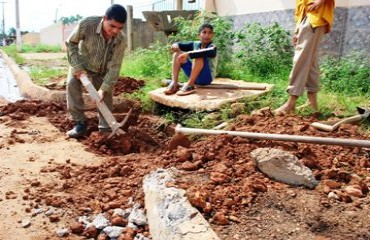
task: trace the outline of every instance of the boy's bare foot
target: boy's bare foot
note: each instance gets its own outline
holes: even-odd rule
[[[290,95],[286,103],[284,104],[280,107],[273,111],[273,114],[276,115],[285,114],[294,113],[295,109],[295,104],[298,97],[299,96]]]
[[[305,102],[307,103],[301,105],[296,108],[298,110],[308,109],[313,111],[314,112],[318,112],[318,107],[313,104],[312,104],[308,102]]]
[[[313,110],[314,112],[318,112],[318,108],[317,93],[315,92],[307,92],[307,100],[305,104],[304,104],[302,108],[309,108]]]
[[[295,106],[288,103],[285,103],[285,104],[274,110],[273,113],[274,115],[278,115],[294,113],[295,109]]]

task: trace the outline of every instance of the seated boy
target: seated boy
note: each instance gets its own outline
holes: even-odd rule
[[[182,96],[195,92],[194,84],[201,85],[209,85],[215,77],[216,66],[217,62],[216,53],[217,53],[216,48],[212,42],[213,34],[213,25],[206,23],[200,26],[199,31],[199,35],[200,41],[184,42],[176,43],[172,45],[172,51],[174,52],[172,62],[172,80],[164,93],[167,95],[171,95],[177,93],[177,95]],[[179,73],[181,68],[185,74],[190,79],[181,88],[178,81]],[[192,61],[189,59],[195,59]]]

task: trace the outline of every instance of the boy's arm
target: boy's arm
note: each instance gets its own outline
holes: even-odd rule
[[[198,49],[201,51],[196,51],[192,53],[189,53],[189,57],[192,59],[197,58],[212,58],[216,57],[217,53],[217,48],[212,44],[211,44],[207,46],[207,48],[202,51],[204,49]]]
[[[191,42],[181,42],[177,43],[178,46],[181,51],[185,52],[194,50],[194,42],[190,41]]]

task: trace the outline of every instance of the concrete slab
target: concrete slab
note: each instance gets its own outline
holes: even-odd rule
[[[145,195],[145,205],[151,236],[153,240],[220,240],[207,221],[203,217],[199,211],[191,205],[186,196],[186,190],[168,186],[169,183],[175,183],[174,176],[178,173],[177,169],[172,168],[170,169],[158,169],[145,176],[143,182],[143,187]]]
[[[253,99],[268,92],[273,88],[274,84],[261,83],[247,82],[240,80],[233,80],[225,78],[217,78],[212,83],[212,84],[205,87],[198,87],[195,93],[185,96],[170,95],[168,96],[163,93],[166,88],[160,88],[149,92],[150,98],[154,101],[170,107],[176,107],[186,109],[204,111],[211,111],[220,108],[223,104],[232,103],[242,99],[248,98]]]

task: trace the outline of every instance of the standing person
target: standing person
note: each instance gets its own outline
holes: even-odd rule
[[[82,96],[82,84],[79,79],[82,74],[86,74],[98,92],[100,98],[107,106],[111,111],[113,106],[113,97],[112,93],[113,87],[118,78],[126,44],[122,30],[126,22],[127,14],[125,8],[118,4],[114,4],[107,9],[104,16],[93,16],[85,18],[79,23],[66,41],[68,60],[71,66],[69,71],[67,85],[67,107],[70,114],[75,123],[74,128],[67,132],[68,137],[77,138],[86,134],[87,128],[86,116],[84,114],[84,104]],[[99,131],[104,132],[112,131],[100,112],[99,111]]]
[[[290,74],[290,83],[287,89],[289,97],[286,103],[274,111],[276,113],[289,113],[294,112],[296,100],[302,95],[305,89],[307,90],[307,105],[313,108],[313,110],[318,111],[317,94],[319,90],[319,76],[318,53],[320,42],[323,36],[330,31],[334,18],[335,0],[296,0],[296,12],[295,10],[296,28],[295,35],[293,38],[293,43],[295,47],[295,51],[293,61],[293,67]]]
[[[180,96],[187,95],[195,92],[195,84],[202,85],[207,85],[211,83],[215,77],[216,73],[217,58],[216,57],[217,53],[216,48],[212,41],[213,35],[213,26],[208,23],[204,23],[199,28],[198,32],[200,41],[180,42],[172,45],[172,51],[174,52],[172,62],[172,80],[164,93],[167,95],[171,95],[176,93]],[[189,79],[187,83],[183,85],[181,89],[178,80],[180,69],[182,69],[185,74]],[[195,59],[192,61],[189,59]],[[192,51],[194,52],[187,52]]]

